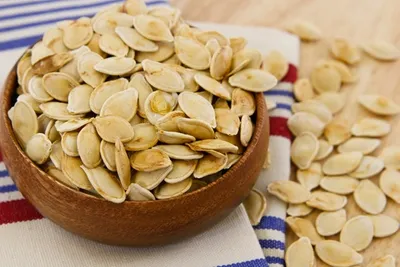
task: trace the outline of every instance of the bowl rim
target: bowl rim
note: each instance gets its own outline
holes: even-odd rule
[[[162,203],[172,203],[190,198],[222,183],[231,176],[232,173],[244,166],[252,152],[259,142],[259,140],[263,135],[262,131],[264,124],[269,124],[269,116],[263,93],[255,93],[256,110],[254,114],[256,118],[253,135],[240,160],[224,173],[221,177],[201,188],[178,196],[166,199],[160,199],[144,201],[125,201],[115,206],[125,205],[138,206],[147,206],[158,205]],[[12,142],[25,161],[26,161],[42,175],[64,189],[69,190],[78,197],[88,198],[89,200],[105,202],[109,202],[108,200],[71,188],[59,181],[49,175],[30,159],[27,156],[19,144],[13,131],[11,121],[8,117],[7,111],[11,108],[13,103],[12,98],[16,93],[17,86],[18,84],[16,71],[18,62],[30,48],[27,48],[18,59],[6,78],[2,87],[2,91],[0,96],[1,114],[5,123],[6,132],[11,138]],[[266,138],[270,138],[270,134],[268,130]],[[4,97],[7,93],[9,94],[8,100]],[[2,157],[6,157],[4,153]]]

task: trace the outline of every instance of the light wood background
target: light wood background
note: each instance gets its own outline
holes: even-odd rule
[[[322,30],[324,37],[322,41],[315,43],[302,43],[299,77],[307,77],[315,63],[320,59],[329,58],[328,46],[331,39],[337,36],[344,37],[358,44],[362,44],[375,39],[382,39],[400,46],[400,0],[337,0],[333,1],[321,0],[171,0],[173,4],[181,9],[184,17],[190,20],[246,25],[268,26],[281,28],[290,21],[297,19],[303,19],[314,23]],[[382,63],[363,55],[362,62],[353,68],[361,76],[358,83],[343,86],[342,91],[346,96],[347,102],[345,108],[337,117],[351,123],[363,117],[372,115],[359,106],[356,101],[357,96],[364,93],[378,93],[389,97],[400,104],[400,61],[392,63]],[[397,263],[400,267],[400,231],[397,234],[389,238],[377,239],[363,252],[364,258],[364,267],[372,259],[389,253],[396,257]],[[388,145],[400,145],[400,131],[399,116],[392,118],[385,118],[392,124],[392,132],[384,139],[381,148]],[[389,200],[384,213],[396,217],[400,222],[400,206]],[[352,197],[350,195],[347,209],[349,218],[363,212],[355,205]],[[289,244],[296,239],[295,235],[289,229],[287,240]],[[319,261],[317,266],[327,266]],[[317,212],[309,217],[315,219]],[[378,177],[374,177],[372,181],[377,182]],[[374,154],[379,155],[380,149]]]

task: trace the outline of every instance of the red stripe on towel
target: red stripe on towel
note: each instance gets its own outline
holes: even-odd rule
[[[289,68],[287,73],[286,76],[280,81],[283,82],[294,83],[297,79],[297,69],[294,65],[290,64],[289,63]]]
[[[0,225],[5,224],[26,221],[34,220],[44,218],[25,198],[20,200],[16,200],[5,202],[0,202]]]
[[[290,140],[291,138],[291,134],[287,126],[287,119],[282,117],[270,117],[270,135],[276,136],[280,136],[286,138]]]

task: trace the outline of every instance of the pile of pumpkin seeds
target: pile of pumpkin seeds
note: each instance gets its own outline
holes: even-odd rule
[[[388,197],[400,205],[400,146],[386,146],[378,157],[370,156],[381,144],[380,137],[386,136],[391,130],[391,124],[382,118],[363,118],[352,125],[334,116],[344,108],[346,98],[340,92],[342,83],[355,83],[360,77],[349,67],[360,62],[362,53],[356,45],[343,38],[335,38],[330,47],[333,58],[318,62],[312,71],[310,78],[301,78],[294,84],[294,95],[298,102],[292,105],[293,116],[288,120],[288,126],[295,138],[291,147],[291,160],[297,168],[296,181],[279,181],[269,184],[267,191],[288,204],[286,222],[299,239],[288,247],[285,258],[287,267],[300,266],[316,266],[315,252],[321,260],[330,266],[355,266],[363,263],[362,251],[370,245],[374,238],[381,238],[395,234],[399,228],[399,222],[393,217],[383,214]],[[367,94],[358,96],[358,103],[369,112],[375,115],[388,117],[400,114],[400,106],[389,98],[375,94]],[[400,57],[400,52],[394,45],[380,41],[365,45],[362,49],[369,56],[380,61],[394,61]],[[304,41],[318,41],[321,37],[320,29],[307,22],[295,22],[286,29],[297,35]],[[391,255],[378,255],[376,259],[366,265],[368,267],[396,267],[395,258]],[[345,208],[351,193],[356,204],[365,214],[348,218]],[[320,210],[315,222],[302,217],[309,214],[314,210]],[[379,185],[374,183],[368,179],[379,174]],[[339,233],[339,241],[328,238]]]
[[[255,125],[256,102],[254,93],[270,90],[287,71],[287,61],[285,72],[276,73],[273,64],[277,59],[264,59],[259,51],[246,47],[247,41],[240,37],[228,38],[216,31],[205,31],[192,27],[183,20],[178,9],[167,7],[156,7],[149,10],[142,0],[128,0],[122,4],[113,5],[99,12],[92,18],[83,17],[73,21],[62,21],[45,33],[42,40],[37,43],[22,56],[17,65],[18,89],[17,101],[8,114],[19,143],[29,158],[45,170],[50,176],[72,188],[118,203],[128,200],[142,201],[171,198],[200,188],[219,177],[239,160],[251,140]],[[278,53],[271,55],[281,61],[283,57]]]

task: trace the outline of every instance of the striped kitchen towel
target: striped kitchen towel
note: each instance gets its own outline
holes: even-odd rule
[[[225,266],[272,267],[283,266],[285,232],[285,206],[274,198],[268,198],[268,209],[260,224],[253,229],[242,206],[238,207],[229,217],[204,233],[176,244],[154,248],[134,248],[116,247],[100,244],[84,239],[65,231],[44,218],[27,202],[16,188],[8,174],[0,154],[0,255],[2,267],[71,266],[178,266],[192,267]],[[106,6],[122,0],[71,0],[67,1],[57,0],[0,0],[0,82],[2,86],[8,72],[26,48],[41,37],[42,33],[57,21],[92,15]],[[290,135],[286,126],[286,120],[290,113],[290,106],[293,100],[291,89],[296,76],[296,66],[298,66],[299,41],[291,35],[272,29],[199,23],[194,24],[205,29],[215,29],[228,36],[242,36],[248,39],[250,47],[260,49],[264,54],[273,49],[281,50],[291,63],[287,77],[272,90],[266,93],[266,97],[277,102],[277,108],[271,112],[271,138],[270,143],[272,164],[270,168],[262,172],[255,187],[265,193],[267,182],[278,179],[288,179],[289,175],[290,161],[289,157]],[[167,5],[165,1],[148,1],[148,6]]]

